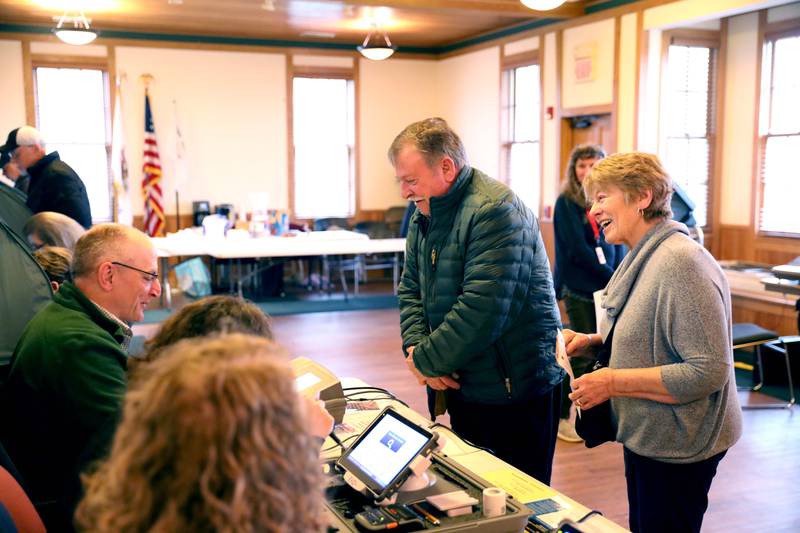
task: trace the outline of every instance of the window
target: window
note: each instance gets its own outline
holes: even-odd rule
[[[501,178],[523,201],[537,216],[539,211],[541,177],[540,168],[540,118],[541,114],[540,67],[537,63],[504,69],[502,77],[501,129],[502,140],[501,149]]]
[[[706,227],[710,225],[710,187],[714,146],[714,128],[716,61],[717,47],[683,43],[677,39],[673,39],[667,50],[667,64],[661,115],[662,132],[661,139],[661,153],[664,164],[671,177],[686,193],[695,204],[693,215],[699,226]]]
[[[353,79],[344,79],[294,76],[293,81],[293,146],[294,150],[293,201],[294,215],[299,218],[348,217],[355,214],[355,103]]]
[[[110,171],[110,150],[111,134],[107,72],[96,68],[68,68],[34,67],[34,78],[37,125],[45,140],[47,152],[58,151],[61,159],[75,170],[82,180],[86,188],[94,222],[106,222],[112,220],[112,189]]]
[[[797,68],[797,59],[800,55],[800,29],[792,35],[767,40],[763,48],[759,134],[761,155],[760,182],[760,212],[759,229],[763,232],[800,235],[800,217],[797,213],[797,200],[800,196],[800,182],[796,174],[795,158],[800,152],[800,107],[797,102],[797,96],[800,92],[800,72]]]

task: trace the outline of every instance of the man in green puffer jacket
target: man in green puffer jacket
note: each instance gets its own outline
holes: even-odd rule
[[[408,232],[405,267],[399,289],[402,338],[409,368],[421,384],[427,385],[432,418],[448,410],[453,430],[474,443],[492,449],[496,455],[545,483],[549,483],[559,415],[559,384],[565,375],[555,360],[555,344],[560,322],[549,265],[536,217],[509,188],[468,165],[462,142],[443,119],[431,118],[409,125],[394,141],[388,153],[405,199],[416,202],[417,209]]]

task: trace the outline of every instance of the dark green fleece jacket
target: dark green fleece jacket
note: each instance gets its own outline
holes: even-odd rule
[[[471,403],[506,404],[527,400],[545,393],[562,380],[563,372],[555,361],[555,339],[560,322],[548,260],[536,217],[508,187],[467,166],[447,193],[430,201],[431,213],[429,218],[417,212],[412,220],[407,239],[406,260],[399,291],[403,347],[415,346],[414,359],[417,368],[426,376],[457,374],[464,400]]]
[[[12,367],[3,394],[3,410],[5,422],[2,426],[2,442],[21,473],[34,500],[50,499],[73,500],[79,493],[78,472],[107,452],[120,411],[126,387],[126,356],[121,346],[124,336],[121,326],[105,315],[73,284],[65,282],[54,296],[54,301],[31,319],[18,343],[12,358]]]

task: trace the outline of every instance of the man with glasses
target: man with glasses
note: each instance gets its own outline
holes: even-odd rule
[[[48,530],[70,530],[72,512],[80,497],[80,472],[107,453],[126,389],[126,351],[132,336],[131,323],[141,321],[146,307],[161,294],[156,253],[148,237],[133,228],[117,224],[103,224],[91,228],[76,242],[72,267],[74,281],[62,284],[52,303],[35,315],[24,331],[16,347],[7,384],[3,392],[2,442],[20,472],[35,503],[52,502],[39,508]]]
[[[0,152],[11,157],[10,162],[18,168],[17,172],[27,172],[29,177],[27,205],[34,214],[43,211],[55,211],[69,216],[88,229],[92,223],[91,210],[85,185],[75,171],[60,159],[58,152],[46,154],[44,139],[38,130],[30,126],[23,126],[10,132],[4,145],[0,147]]]

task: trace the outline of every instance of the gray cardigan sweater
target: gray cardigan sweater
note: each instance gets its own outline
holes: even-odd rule
[[[637,398],[612,398],[612,406],[617,424],[617,440],[636,454],[666,462],[689,463],[701,461],[730,448],[740,437],[742,430],[741,410],[737,398],[732,356],[730,291],[725,277],[714,258],[703,248],[688,237],[685,225],[667,220],[653,228],[626,257],[604,291],[602,302],[606,312],[601,329],[604,338],[611,322],[616,321],[610,363],[611,368],[635,368],[660,367],[662,380],[666,388],[680,403],[673,405]]]

